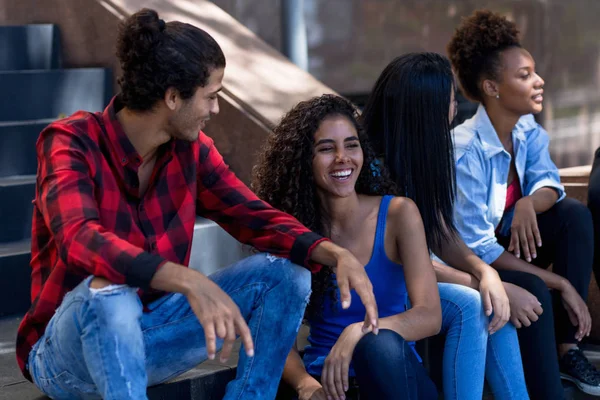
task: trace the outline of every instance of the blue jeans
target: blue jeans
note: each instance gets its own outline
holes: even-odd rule
[[[412,348],[399,334],[392,330],[382,329],[377,336],[370,333],[361,338],[354,350],[352,360],[360,393],[360,400],[398,399],[409,400],[436,400],[438,396],[436,387],[427,374],[426,370],[417,358]]]
[[[44,335],[33,348],[29,357],[28,369],[36,385],[48,396],[57,399],[146,399],[146,388],[166,381],[192,368],[207,359],[204,332],[185,297],[180,294],[169,294],[148,305],[149,312],[145,312],[135,289],[125,285],[112,285],[102,289],[90,289],[91,276],[66,295],[47,327]],[[296,337],[310,293],[310,272],[283,259],[260,253],[241,261],[210,276],[237,304],[251,331],[255,347],[255,356],[251,359],[241,350],[236,378],[228,384],[225,399],[274,399],[288,353]]]
[[[512,399],[524,400],[529,398],[526,387],[516,330],[512,323],[507,323],[502,329],[490,336],[487,330],[489,319],[484,313],[480,293],[473,289],[459,285],[438,282],[442,311],[442,333],[446,335],[446,339],[443,358],[443,383],[445,400],[456,399],[465,400],[474,399],[481,400],[483,391],[484,377],[488,380],[495,398],[499,400]]]

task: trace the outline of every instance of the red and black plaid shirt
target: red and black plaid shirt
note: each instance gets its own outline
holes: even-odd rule
[[[250,244],[260,250],[289,258],[296,263],[317,270],[319,266],[308,262],[312,249],[324,238],[311,232],[292,217],[273,208],[256,197],[229,169],[210,138],[201,132],[198,141],[188,142],[173,139],[158,149],[156,163],[146,194],[140,199],[137,171],[143,161],[123,131],[115,115],[122,106],[116,96],[103,113],[78,112],[70,117],[51,124],[41,134],[37,144],[38,170],[32,232],[32,260],[31,307],[19,327],[17,341],[17,360],[25,376],[31,380],[25,365],[31,348],[41,337],[65,294],[90,275],[105,277],[113,283],[140,287],[144,304],[162,294],[149,289],[149,284],[158,268],[167,261],[188,265],[196,214],[212,219],[242,243]]]

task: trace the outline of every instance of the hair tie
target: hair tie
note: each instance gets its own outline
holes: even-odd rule
[[[158,24],[159,24],[159,28],[160,32],[164,31],[166,27],[166,24],[164,20],[163,19],[159,19]]]

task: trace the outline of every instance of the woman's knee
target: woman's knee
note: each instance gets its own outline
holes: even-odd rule
[[[481,296],[478,291],[468,287],[456,284],[440,283],[438,285],[442,307],[443,325],[442,329],[445,331],[449,328],[448,320],[456,321],[459,317],[461,326],[469,321],[474,323],[474,326],[479,326],[484,330],[487,323],[487,318],[483,309]]]
[[[370,333],[363,336],[357,344],[353,353],[352,359],[354,364],[361,365],[367,364],[384,366],[390,363],[397,365],[405,361],[409,351],[411,351],[410,347],[403,337],[393,330],[385,329],[381,329],[377,335]],[[374,364],[372,360],[378,360]]]
[[[592,235],[593,233],[592,215],[590,209],[577,200],[572,198],[566,198],[556,204],[558,214],[561,221],[568,225],[568,226],[577,228],[578,233],[584,235]]]

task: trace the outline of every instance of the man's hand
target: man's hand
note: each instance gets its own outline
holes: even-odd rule
[[[537,321],[539,317],[543,312],[541,304],[535,296],[528,291],[516,285],[504,281],[503,285],[509,298],[511,313],[510,321],[514,324],[516,328],[526,327],[530,326],[533,322]]]
[[[216,352],[216,337],[224,339],[223,347],[220,358],[221,362],[226,362],[230,356],[234,342],[236,338],[236,333],[240,335],[247,355],[251,357],[254,355],[254,347],[250,331],[238,307],[228,295],[217,285],[203,275],[199,274],[197,280],[191,285],[191,289],[184,293],[193,311],[203,328],[205,335],[208,357],[214,359]]]
[[[358,261],[354,255],[347,250],[338,246],[332,242],[325,241],[318,244],[314,249],[311,255],[311,259],[318,263],[326,265],[334,266],[342,304],[342,308],[347,309],[350,305],[351,299],[350,290],[353,289],[357,292],[366,310],[365,320],[363,329],[366,331],[373,331],[376,335],[378,332],[378,312],[372,285],[367,275],[363,265]]]
[[[567,311],[571,323],[579,328],[575,336],[578,341],[581,341],[585,336],[589,336],[591,329],[592,320],[588,308],[586,304],[573,286],[569,282],[565,280],[561,291],[562,301],[563,305]]]
[[[364,331],[360,325],[355,323],[346,327],[334,345],[325,361],[321,377],[321,383],[326,394],[336,400],[343,399],[349,387],[349,378],[348,380],[349,367],[355,347],[359,341],[365,335]]]
[[[216,352],[216,338],[225,339],[220,359],[225,363],[231,354],[233,344],[236,338],[236,333],[240,335],[247,355],[251,358],[254,354],[254,348],[250,331],[236,304],[232,300],[221,288],[204,275],[194,270],[172,262],[166,262],[153,276],[150,286],[154,289],[170,292],[182,293],[186,297],[192,310],[198,319],[204,330],[208,357],[214,359]]]
[[[489,316],[494,312],[494,316],[489,324],[488,330],[491,335],[501,329],[508,321],[511,315],[511,309],[509,299],[502,282],[497,272],[489,266],[482,275],[479,285],[479,289],[486,315]]]
[[[534,206],[533,200],[531,196],[525,196],[516,202],[513,219],[511,227],[511,233],[510,244],[507,250],[513,253],[519,259],[522,251],[525,261],[530,262],[537,257],[537,247],[542,247],[541,235],[538,228],[537,215]]]

